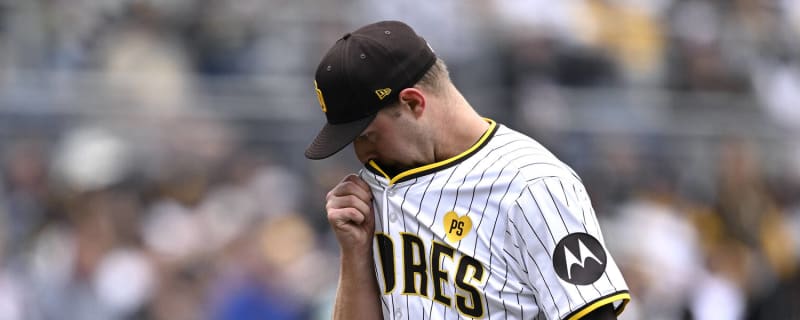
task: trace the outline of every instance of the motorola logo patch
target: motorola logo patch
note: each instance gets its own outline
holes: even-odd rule
[[[573,233],[563,238],[556,246],[553,253],[553,265],[556,272],[560,278],[567,282],[578,285],[587,285],[593,283],[601,277],[606,267],[607,261],[607,256],[605,250],[597,239],[586,233]]]

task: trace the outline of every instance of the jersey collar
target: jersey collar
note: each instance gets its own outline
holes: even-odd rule
[[[389,182],[390,186],[396,183],[422,176],[435,171],[442,170],[459,163],[481,149],[489,140],[493,136],[497,129],[496,122],[487,118],[483,118],[491,125],[477,142],[468,149],[461,153],[453,157],[447,159],[408,170],[400,173],[391,178],[375,161],[370,160],[366,167],[370,171],[386,178]]]

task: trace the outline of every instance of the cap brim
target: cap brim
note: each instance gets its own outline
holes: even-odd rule
[[[332,124],[328,123],[323,127],[314,140],[308,147],[305,152],[306,157],[313,160],[320,160],[331,156],[344,148],[363,132],[377,115],[374,114],[363,119],[342,124]]]

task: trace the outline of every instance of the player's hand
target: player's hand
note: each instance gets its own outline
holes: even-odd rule
[[[372,208],[372,194],[367,184],[355,174],[351,174],[346,177],[329,192],[326,197],[326,208],[328,221],[334,231],[343,253],[365,254],[371,250],[375,226]]]

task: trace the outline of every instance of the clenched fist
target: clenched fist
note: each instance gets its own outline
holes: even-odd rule
[[[346,177],[329,192],[326,197],[326,208],[328,221],[333,229],[343,253],[364,254],[370,252],[375,228],[374,217],[372,209],[372,194],[368,185],[355,174],[351,174]]]

